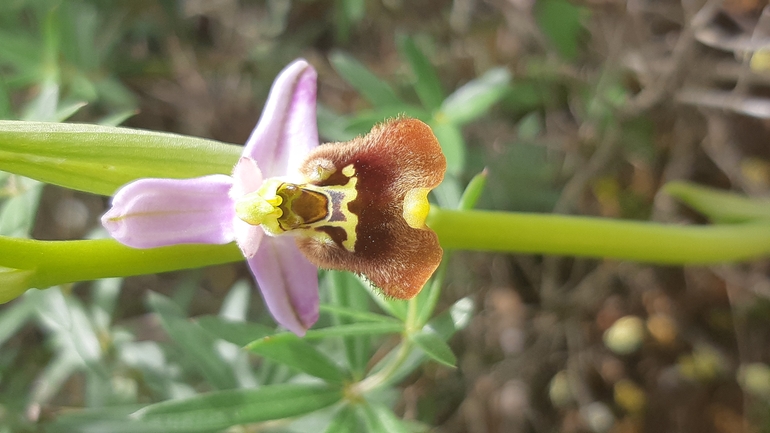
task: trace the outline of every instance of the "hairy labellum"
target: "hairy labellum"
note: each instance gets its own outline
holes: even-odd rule
[[[295,235],[298,247],[311,263],[321,268],[347,270],[363,275],[388,296],[407,300],[418,293],[440,263],[442,252],[436,234],[424,224],[429,208],[427,193],[442,181],[447,164],[437,140],[428,126],[419,120],[408,118],[398,118],[377,126],[367,135],[345,143],[331,143],[314,148],[298,169],[305,183],[296,183],[278,178],[267,179],[259,189],[239,199],[236,205],[236,213],[241,220],[253,225],[261,225],[267,234],[274,236],[286,234]]]
[[[367,135],[345,143],[332,143],[319,146],[312,151],[300,168],[301,173],[310,181],[308,187],[327,192],[330,204],[327,217],[312,224],[315,235],[297,238],[298,246],[311,262],[322,268],[349,270],[363,275],[388,296],[407,300],[418,293],[440,263],[442,254],[437,235],[424,224],[428,209],[427,193],[442,181],[447,164],[437,140],[428,126],[419,120],[408,118],[399,118],[377,126]]]

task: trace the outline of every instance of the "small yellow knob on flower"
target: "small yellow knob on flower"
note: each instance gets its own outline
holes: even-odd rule
[[[403,209],[403,216],[409,226],[413,228],[420,229],[426,228],[425,222],[430,210],[430,204],[428,200],[428,193],[430,192],[430,188],[413,188],[407,192],[404,198]]]
[[[274,222],[284,214],[279,207],[284,199],[274,194],[266,194],[266,188],[259,188],[261,189],[245,195],[237,200],[235,204],[235,210],[237,217],[249,224],[254,225],[264,225],[269,227],[275,224]]]

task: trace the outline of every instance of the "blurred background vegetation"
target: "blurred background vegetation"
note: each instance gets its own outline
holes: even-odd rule
[[[450,159],[448,182],[435,195],[441,205],[453,206],[468,179],[487,166],[490,175],[479,208],[589,215],[694,224],[706,221],[658,191],[669,180],[689,180],[758,197],[767,196],[770,185],[770,75],[762,49],[770,44],[770,24],[763,0],[706,1],[618,0],[136,0],[3,0],[0,4],[0,118],[97,123],[167,131],[242,144],[256,122],[273,78],[291,60],[304,56],[319,72],[319,127],[324,141],[346,140],[401,112],[420,117],[432,125]],[[477,307],[467,328],[450,340],[459,368],[428,363],[405,379],[387,402],[416,431],[461,432],[770,432],[770,284],[767,261],[710,267],[657,267],[607,260],[459,253],[452,257],[439,309],[469,295]],[[77,409],[146,404],[210,390],[279,382],[292,374],[288,369],[226,345],[216,354],[200,349],[215,338],[190,331],[188,317],[212,315],[254,323],[254,339],[271,323],[244,265],[227,265],[195,271],[94,282],[30,293],[0,308],[0,432],[56,431],[56,419]],[[0,234],[41,239],[73,239],[101,236],[96,224],[109,199],[69,191],[0,172]],[[319,431],[321,421],[311,418],[301,422],[242,427],[239,431]],[[375,362],[394,342],[375,338],[362,362]]]

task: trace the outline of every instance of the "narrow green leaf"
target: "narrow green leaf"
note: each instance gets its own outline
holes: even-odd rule
[[[337,305],[326,304],[322,304],[319,309],[323,312],[329,313],[338,318],[350,319],[343,324],[348,324],[354,322],[370,322],[393,323],[401,323],[398,320],[393,318],[393,317],[361,310],[342,307]],[[367,296],[367,302],[370,297]]]
[[[88,105],[88,103],[83,101],[73,101],[57,107],[54,120],[59,122],[63,122],[76,114],[79,110]]]
[[[242,254],[236,244],[215,245],[191,244],[140,250],[127,247],[111,239],[67,241],[40,241],[0,236],[0,267],[19,269],[34,270],[34,274],[28,279],[29,287],[44,288],[66,283],[91,280],[102,278],[149,274],[184,269],[188,269],[243,260]]]
[[[98,194],[111,195],[117,188],[135,179],[148,177],[185,178],[217,173],[229,174],[242,151],[240,147],[202,139],[171,134],[95,125],[0,121],[0,170],[23,175],[41,181],[69,188]]]
[[[247,346],[249,350],[274,361],[288,366],[310,375],[332,383],[342,383],[347,377],[334,362],[306,341],[293,334],[286,334],[280,334],[275,337],[268,337],[252,342]]]
[[[253,289],[250,283],[243,279],[235,282],[224,299],[221,306],[219,316],[227,320],[235,322],[245,322],[248,313],[250,297]]]
[[[100,332],[110,332],[110,328],[112,324],[115,308],[118,302],[123,280],[119,278],[105,278],[93,282],[90,292],[91,296],[90,313],[95,326]]]
[[[57,108],[59,103],[60,89],[59,85],[53,79],[47,78],[41,83],[39,92],[35,98],[25,105],[23,110],[22,119],[29,121],[52,122],[60,120],[57,114]]]
[[[368,295],[361,285],[360,281],[352,273],[337,271],[328,271],[325,280],[329,282],[331,299],[336,305],[323,305],[321,310],[336,312],[333,318],[335,325],[346,325],[356,322],[365,321],[369,322],[374,321],[384,322],[394,320],[389,317],[368,312],[370,301]],[[347,363],[355,379],[362,379],[372,348],[370,336],[366,335],[342,337]]]
[[[449,310],[436,317],[428,323],[428,326],[437,332],[444,340],[448,340],[454,333],[467,327],[473,315],[473,311],[474,305],[473,301],[469,296],[456,301]]]
[[[393,89],[386,83],[382,81],[372,73],[363,65],[350,55],[340,51],[335,51],[330,55],[329,60],[336,71],[349,83],[368,101],[375,107],[379,107],[404,104],[396,95]]]
[[[440,144],[447,161],[447,174],[456,177],[462,174],[465,166],[466,154],[465,142],[460,129],[455,125],[437,120],[434,120],[429,123]]]
[[[432,359],[444,365],[455,368],[457,360],[447,343],[432,329],[427,325],[422,331],[409,335],[412,342],[419,347]]]
[[[171,300],[159,294],[150,292],[148,296],[148,303],[153,311],[157,313],[164,328],[174,342],[178,344],[186,353],[193,363],[212,385],[220,389],[227,389],[234,388],[237,383],[230,365],[217,355],[215,347],[216,339],[198,325],[188,320]]]
[[[373,322],[369,323],[363,322],[350,324],[334,326],[318,329],[312,329],[307,332],[304,339],[317,339],[333,337],[340,337],[362,335],[379,335],[384,334],[399,333],[403,331],[403,324],[399,323]],[[272,335],[270,338],[275,340],[292,339],[297,337],[294,334],[287,332]],[[262,340],[256,340],[245,346],[248,350],[252,345]]]
[[[410,429],[395,415],[391,409],[381,404],[368,404],[361,407],[363,417],[367,427],[367,431],[371,433],[409,433]]]
[[[394,322],[372,322],[370,323],[362,322],[310,330],[304,338],[310,339],[314,339],[343,336],[370,335],[379,335],[384,334],[399,333],[403,331],[403,323],[392,321]]]
[[[444,180],[438,187],[433,190],[432,194],[437,203],[440,207],[450,209],[458,207],[462,197],[463,189],[457,177],[453,176],[445,176]]]
[[[323,104],[319,103],[317,109],[318,126],[319,134],[324,140],[335,142],[353,140],[358,134],[347,129],[350,122],[349,116],[341,115],[336,113],[331,109],[327,107]]]
[[[197,322],[201,327],[219,338],[230,342],[242,347],[253,341],[270,335],[274,333],[273,329],[257,323],[243,322],[235,322],[216,316],[204,316],[197,318]]]
[[[410,65],[416,77],[415,90],[424,107],[430,111],[436,111],[441,105],[445,96],[436,72],[429,60],[409,36],[400,37],[399,46],[402,56],[406,58]]]
[[[0,266],[0,304],[5,303],[16,298],[21,295],[30,288],[30,284],[35,274],[34,270],[10,268]]]
[[[338,410],[325,430],[324,433],[357,433],[361,432],[361,427],[355,409],[348,405],[346,405]]]
[[[8,179],[5,189],[11,196],[0,205],[0,235],[21,238],[29,238],[35,220],[43,184],[36,181],[18,176],[14,176]]]
[[[130,118],[138,114],[138,110],[133,108],[129,109],[125,109],[121,111],[118,111],[101,118],[97,123],[101,125],[117,127]]]
[[[450,309],[440,314],[429,322],[426,326],[431,328],[445,341],[452,337],[457,331],[463,329],[469,324],[472,317],[473,309],[473,302],[471,298],[467,297],[461,299],[454,303]],[[420,366],[428,357],[424,351],[414,348],[407,357],[406,359],[389,378],[388,383],[393,384],[397,383],[402,380]],[[385,357],[372,368],[373,372],[379,371],[385,366],[392,362],[393,357],[402,349],[400,344],[391,350]]]
[[[52,422],[46,423],[43,431],[47,433],[76,433],[80,432],[85,433],[105,432],[114,433],[136,433],[139,423],[133,420],[129,419],[129,415],[137,410],[141,409],[140,405],[109,407],[95,409],[88,409],[80,411],[68,411],[56,417]],[[154,430],[140,430],[144,433],[152,433]]]
[[[424,326],[433,313],[437,304],[446,275],[447,265],[451,252],[446,251],[438,268],[434,273],[430,280],[414,300],[417,304],[418,315],[415,324],[420,327]]]
[[[770,200],[761,198],[750,198],[733,193],[697,185],[690,182],[676,181],[668,183],[663,187],[663,191],[705,215],[715,223],[739,223],[757,220],[765,220],[770,219]]]
[[[406,319],[407,305],[406,301],[389,298],[384,296],[378,289],[367,283],[360,282],[367,291],[372,299],[377,303],[380,308],[384,311],[403,322]]]
[[[211,393],[184,400],[173,400],[149,406],[134,413],[131,417],[145,424],[157,428],[165,428],[167,432],[198,432],[223,429],[235,425],[287,418],[306,414],[333,405],[343,398],[342,392],[339,388],[322,385],[292,384],[282,384],[246,390],[234,390]]]
[[[485,168],[484,170],[473,177],[466,187],[466,188],[461,197],[458,209],[463,210],[469,210],[474,208],[486,185],[488,174],[488,170]]]
[[[28,299],[20,299],[19,301],[0,311],[0,346],[6,341],[32,317],[35,310],[33,303]],[[2,269],[0,269],[0,291],[2,291],[3,282]]]
[[[493,68],[481,76],[463,85],[444,100],[441,106],[440,111],[449,123],[457,125],[462,125],[478,118],[488,111],[491,106],[503,98],[508,90],[511,76],[506,68]]]

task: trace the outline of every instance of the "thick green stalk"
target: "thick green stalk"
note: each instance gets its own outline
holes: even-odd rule
[[[705,264],[740,261],[767,255],[770,251],[770,222],[757,222],[729,225],[686,226],[590,217],[484,211],[455,211],[433,207],[426,223],[438,234],[442,247],[449,249],[510,252],[612,258],[662,264]]]
[[[234,243],[223,245],[180,245],[150,249],[135,249],[124,246],[113,240],[51,241],[41,241],[6,237],[0,236],[0,266],[10,268],[33,271],[28,287],[46,288],[51,286],[65,283],[111,277],[118,277],[147,274],[199,267],[243,260],[243,255]]]

